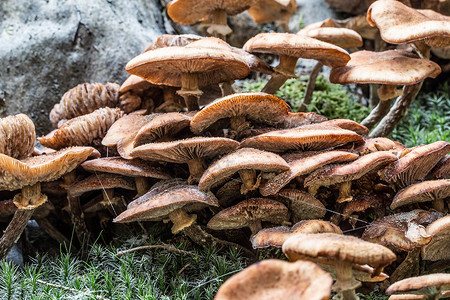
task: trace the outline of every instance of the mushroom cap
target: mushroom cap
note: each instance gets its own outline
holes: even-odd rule
[[[427,298],[427,297],[423,295],[403,294],[398,294],[396,295],[392,295],[387,299],[390,300],[419,300],[417,299],[423,300],[421,299],[426,300]]]
[[[182,47],[200,39],[204,38],[204,37],[193,34],[184,34],[178,35],[164,34],[159,36],[155,39],[148,45],[144,51],[145,52],[156,49],[160,48],[171,47]]]
[[[450,178],[450,155],[447,155],[439,161],[430,173],[429,176],[434,179],[441,179]]]
[[[450,143],[443,141],[439,141],[426,145],[418,146],[414,148],[408,153],[402,157],[396,162],[379,173],[380,176],[386,181],[394,184],[399,187],[405,187],[425,178],[425,177],[436,164],[441,159],[450,151]]]
[[[306,29],[304,28],[296,34],[302,34],[328,43],[333,44],[345,49],[363,46],[363,41],[361,36],[355,31],[351,29],[344,28],[328,27],[320,27],[316,28],[310,28]]]
[[[396,150],[402,150],[406,148],[405,146],[398,142],[382,137],[379,137],[375,138],[371,138],[365,139],[364,144],[363,144],[355,149],[355,151],[359,153],[360,155],[364,155],[373,152],[381,151]]]
[[[262,198],[252,198],[243,201],[235,205],[221,211],[212,217],[208,223],[207,227],[214,230],[236,229],[246,227],[253,222],[258,221],[265,221],[276,224],[282,223],[288,220],[289,214],[287,207],[283,204],[274,200]]]
[[[301,35],[286,33],[260,33],[246,42],[243,49],[249,52],[269,53],[300,58],[314,59],[332,68],[345,66],[350,59],[349,54],[343,49],[332,44],[320,41],[316,39]]]
[[[419,40],[424,40],[429,46],[441,48],[450,45],[450,22],[439,18],[431,18],[422,14],[416,10],[405,5],[398,1],[390,0],[375,1],[369,8],[367,14],[367,20],[371,25],[379,28],[382,39],[391,44],[398,44],[407,43]]]
[[[450,215],[448,215],[438,219],[426,227],[426,231],[431,237],[431,241],[426,245],[422,248],[422,258],[425,260],[437,261],[440,260],[450,260],[450,252],[448,247],[450,240]]]
[[[206,106],[193,117],[191,123],[191,129],[193,133],[200,134],[206,129],[218,120],[224,118],[228,118],[240,116],[245,116],[249,119],[268,124],[274,126],[279,123],[283,122],[286,117],[291,110],[284,100],[272,95],[260,92],[247,92],[234,94],[221,98],[217,99]]]
[[[397,249],[405,251],[411,251],[420,244],[427,244],[430,240],[430,235],[427,234],[423,226],[432,223],[442,215],[436,212],[430,212],[418,209],[409,212],[394,214],[380,218],[370,224],[363,233],[362,238],[365,240],[387,246],[392,246]],[[407,234],[409,229],[410,233]]]
[[[265,183],[260,186],[260,193],[264,196],[273,195],[277,193],[293,179],[298,176],[308,174],[321,167],[327,164],[334,163],[348,162],[357,159],[358,155],[350,152],[337,150],[318,152],[312,152],[296,159],[287,160],[288,154],[284,157],[288,162],[289,166],[289,170],[281,173],[270,179]]]
[[[318,300],[323,299],[329,299],[331,294],[331,286],[333,281],[330,275],[315,264],[307,261],[302,261],[291,263],[273,259],[268,259],[254,264],[229,278],[219,289],[214,299],[217,300],[260,300],[283,299],[287,300],[302,299]]]
[[[399,293],[405,293],[420,294],[429,296],[438,294],[442,291],[450,289],[450,274],[442,273],[436,273],[434,274],[424,275],[415,277],[407,278],[396,282],[387,288],[386,293],[388,295]]]
[[[60,127],[58,129],[54,130],[45,136],[38,138],[39,141],[43,146],[55,149],[59,149],[70,146],[87,146],[92,144],[95,139],[103,139],[112,124],[123,116],[124,112],[117,108],[112,108],[106,107],[104,108],[100,108],[93,112],[88,114],[73,118],[65,123]]]
[[[239,142],[227,138],[211,137],[196,137],[169,142],[145,144],[135,148],[131,151],[130,155],[135,158],[141,158],[145,160],[162,161],[178,163],[186,163],[192,159],[208,157],[214,157],[220,154],[228,153],[234,150],[239,146]]]
[[[173,188],[178,188],[178,187],[187,185],[187,181],[183,179],[177,178],[171,178],[173,179],[163,180],[158,182],[153,185],[148,191],[148,192],[132,201],[128,204],[127,208],[132,208],[138,205],[148,201],[152,199],[154,197]]]
[[[108,83],[105,84],[97,83],[86,83],[80,84],[66,92],[62,97],[59,103],[55,104],[49,115],[50,120],[55,128],[60,127],[60,121],[67,120],[80,116],[91,113],[100,108],[105,107],[119,107],[119,85],[115,83]]]
[[[326,212],[326,208],[322,203],[309,193],[294,189],[284,189],[277,193],[277,198],[282,202],[288,202],[289,211],[291,212],[293,221],[296,222],[307,219],[316,219],[324,217]]]
[[[118,157],[104,157],[96,159],[87,161],[80,165],[85,169],[90,172],[101,172],[122,175],[132,177],[148,177],[160,179],[169,179],[170,175],[166,171],[166,170],[159,165],[154,164],[138,159],[129,160]]]
[[[76,182],[69,186],[64,187],[68,190],[68,192],[71,196],[76,197],[80,196],[85,193],[90,191],[110,189],[119,188],[129,190],[136,190],[135,185],[132,179],[121,175],[104,173],[100,173],[98,174],[94,174],[80,181]]]
[[[358,123],[352,120],[346,119],[334,119],[330,120],[326,120],[320,123],[324,126],[330,125],[331,126],[336,126],[340,128],[353,131],[360,135],[364,135],[365,136],[369,134],[369,129],[365,126]]]
[[[256,24],[274,22],[281,20],[292,14],[296,12],[297,8],[296,0],[259,0],[253,5],[248,9],[248,12],[253,19]]]
[[[402,206],[414,203],[422,202],[431,201],[439,199],[445,199],[450,197],[450,179],[444,179],[438,180],[426,181],[414,184],[403,189],[398,192],[395,196],[390,206],[392,209],[396,209]]]
[[[225,179],[230,177],[240,170],[249,169],[259,170],[263,172],[280,172],[288,170],[289,167],[285,160],[276,154],[251,148],[243,148],[227,155],[218,160],[205,170],[199,182],[199,189],[205,191],[210,189]]]
[[[39,182],[48,182],[53,181],[59,178],[63,175],[71,171],[93,154],[97,156],[101,155],[93,148],[89,147],[71,147],[60,151],[44,155],[30,157],[20,161],[0,153],[0,165],[2,166],[0,170],[0,190],[15,190],[27,186],[33,185]]]
[[[318,233],[314,234],[295,234],[286,240],[282,247],[283,252],[290,261],[296,261],[301,259],[312,260],[323,258],[345,261],[350,263],[362,265],[368,264],[380,270],[391,263],[396,260],[396,255],[390,250],[384,246],[368,242],[352,236],[348,236],[334,233]]]
[[[153,84],[136,75],[130,75],[121,85],[119,90],[119,94],[123,94],[129,91],[135,90],[139,91],[157,87]]]
[[[231,47],[220,40],[215,38],[204,38],[183,47],[169,47],[152,50],[139,55],[127,63],[126,71],[131,74],[137,75],[154,84],[178,87],[182,87],[181,78],[181,73],[194,73],[198,74],[198,86],[201,87],[245,77],[250,71],[245,59],[240,55],[232,51]]]
[[[350,54],[351,59],[346,65],[332,70],[330,74],[330,82],[342,84],[359,83],[370,83],[394,85],[412,85],[422,81],[428,77],[434,78],[441,73],[441,69],[438,64],[426,59],[421,59],[409,52],[402,50],[389,50],[381,52],[375,52],[362,50]]]
[[[291,228],[283,226],[270,228],[266,228],[261,230],[251,238],[252,245],[254,249],[261,248],[266,248],[272,246],[276,247],[281,248],[286,239],[292,235],[298,233],[323,233],[327,232],[332,233],[342,234],[341,229],[337,226],[327,221],[319,220],[304,220],[294,224]]]
[[[36,139],[35,127],[33,121],[29,117],[24,114],[20,114],[12,116],[8,116],[4,118],[0,118],[0,153],[17,159],[22,159],[31,155],[34,150]]]
[[[190,25],[206,19],[215,10],[222,10],[226,11],[227,15],[236,15],[248,9],[257,0],[243,0],[239,1],[233,0],[173,0],[166,5],[167,13],[171,19],[178,23],[185,25]]]
[[[241,148],[248,147],[275,152],[283,152],[289,150],[321,150],[346,144],[352,142],[363,142],[363,138],[355,132],[349,130],[345,130],[338,127],[330,126],[322,126],[321,123],[315,124],[307,125],[296,128],[274,131],[248,138],[242,141],[240,146]]]
[[[198,190],[197,186],[179,185],[157,194],[149,200],[135,206],[129,208],[114,219],[114,222],[121,223],[140,221],[158,221],[163,219],[173,211],[182,208],[186,211],[193,211],[201,209],[207,206],[219,206],[216,198],[211,193],[207,194]]]

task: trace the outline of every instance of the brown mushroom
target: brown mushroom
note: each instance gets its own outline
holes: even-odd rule
[[[0,153],[18,159],[22,159],[31,155],[34,149],[36,138],[35,127],[31,119],[27,115],[22,114],[12,116],[8,116],[4,118],[0,118]]]
[[[448,215],[438,219],[429,225],[428,225],[426,229],[426,233],[431,236],[431,241],[426,245],[422,249],[422,258],[425,260],[435,261],[442,260],[450,260],[450,252],[448,246],[450,242],[450,215]]]
[[[297,8],[297,4],[296,0],[262,0],[258,1],[248,9],[248,12],[253,19],[256,24],[274,22],[285,32],[289,32],[289,20],[292,14],[296,12]]]
[[[432,179],[446,179],[450,178],[450,155],[447,155],[439,161],[431,171],[429,175]]]
[[[325,216],[326,210],[325,206],[322,203],[309,193],[294,189],[284,189],[279,191],[276,196],[278,200],[286,205],[291,213],[293,222],[299,222],[300,220],[322,218]]]
[[[394,283],[386,289],[386,294],[389,295],[400,293],[401,294],[412,294],[425,295],[427,299],[431,300],[440,298],[440,293],[449,289],[450,289],[450,274],[440,273],[436,273],[434,274],[424,275],[405,279]]]

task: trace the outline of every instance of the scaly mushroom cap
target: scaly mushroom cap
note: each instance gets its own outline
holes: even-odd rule
[[[322,203],[309,193],[294,189],[284,189],[277,193],[277,199],[284,203],[288,206],[290,211],[292,215],[292,220],[295,222],[299,222],[300,220],[311,219],[318,219],[324,217],[326,212],[326,208]]]
[[[363,239],[372,242],[387,246],[391,246],[404,251],[412,251],[415,247],[427,244],[430,240],[430,235],[426,233],[424,226],[433,222],[441,216],[441,214],[436,212],[429,212],[418,209],[409,212],[396,214],[380,218],[367,227],[362,236]]]
[[[136,190],[134,182],[131,178],[129,178],[121,175],[104,173],[100,173],[98,174],[94,174],[80,181],[76,182],[69,186],[64,187],[68,190],[68,192],[71,196],[76,197],[80,196],[85,193],[91,191],[109,189],[119,188],[129,190]]]
[[[431,47],[435,47],[442,48],[450,45],[450,22],[439,18],[431,18],[422,14],[416,10],[403,4],[398,1],[390,0],[381,0],[373,3],[369,8],[367,14],[367,21],[373,26],[377,26],[380,31],[382,39],[391,44],[398,44],[407,43],[419,40],[423,40]]]
[[[288,163],[290,168],[288,171],[281,173],[270,179],[260,187],[260,192],[263,196],[274,195],[285,186],[293,179],[298,176],[310,173],[326,164],[348,162],[357,159],[359,155],[345,151],[333,150],[335,151],[318,152],[320,153],[314,152],[307,154],[303,153],[302,157],[292,159],[288,159],[294,155],[287,155],[284,157]]]
[[[165,169],[160,166],[138,159],[129,160],[118,157],[105,157],[87,161],[80,165],[85,169],[90,172],[100,172],[123,175],[125,176],[134,177],[140,176],[161,179],[169,179],[170,175],[166,171]]]
[[[405,146],[400,143],[394,141],[387,138],[381,137],[376,137],[378,138],[373,138],[365,139],[365,140],[364,144],[356,148],[355,151],[361,155],[364,155],[373,152],[381,151],[396,150],[402,150],[406,148]]]
[[[384,246],[364,241],[356,237],[333,233],[318,233],[314,234],[296,234],[286,240],[282,247],[283,252],[291,262],[303,259],[310,260],[319,260],[324,259],[328,261],[330,259],[343,261],[355,264],[363,265],[367,264],[377,268],[373,275],[378,275],[384,267],[396,260],[396,255],[390,250]]]
[[[250,70],[244,59],[238,54],[233,52],[230,46],[217,41],[220,39],[210,38],[205,38],[183,47],[174,47],[160,48],[143,53],[129,61],[126,67],[126,71],[131,74],[137,75],[154,84],[178,87],[182,87],[181,78],[182,73],[198,73],[198,86],[201,87],[241,78],[247,76]],[[210,47],[204,47],[205,43],[211,45]]]
[[[241,148],[248,147],[275,152],[283,152],[289,150],[321,150],[346,144],[352,142],[363,142],[363,138],[355,132],[342,129],[338,127],[326,126],[321,126],[321,124],[314,124],[310,125],[307,125],[296,128],[276,131],[273,131],[253,137],[248,138],[241,142]]]
[[[228,15],[236,15],[248,9],[256,0],[244,0],[240,1],[232,0],[205,0],[201,1],[195,0],[173,0],[167,4],[167,13],[171,19],[178,23],[185,25],[190,25],[203,20],[209,16],[215,10],[225,10]]]
[[[309,28],[300,30],[297,34],[305,35],[316,39],[322,41],[339,46],[339,47],[347,49],[352,48],[359,47],[363,46],[363,41],[361,36],[355,31],[351,29],[344,28],[326,27],[320,27],[318,28]]]
[[[210,166],[203,174],[199,182],[199,189],[205,191],[214,187],[215,185],[232,176],[237,172],[241,170],[248,169],[259,170],[263,172],[274,172],[278,173],[289,169],[288,165],[284,159],[274,153],[248,148],[244,148],[238,150],[223,157]]]
[[[443,141],[439,141],[430,144],[416,147],[407,154],[402,157],[396,162],[382,171],[379,175],[386,181],[392,183],[401,188],[408,186],[414,183],[418,180],[422,180],[438,162],[441,159],[446,156],[450,149],[450,143]]]
[[[135,136],[133,143],[133,147],[137,147],[144,144],[152,143],[158,140],[166,137],[173,136],[185,128],[189,127],[194,113],[186,113],[170,112],[172,113],[167,113],[157,116],[146,124],[141,127]]]
[[[186,163],[193,159],[200,158],[213,157],[233,151],[239,146],[239,142],[227,138],[209,137],[195,137],[182,140],[168,142],[145,144],[133,149],[130,154],[132,157],[146,159],[144,160],[162,161],[178,163]]]
[[[34,149],[36,138],[35,127],[33,121],[29,117],[24,114],[20,114],[12,116],[8,116],[4,118],[0,118],[0,153],[17,159],[22,159],[31,155]]]
[[[431,241],[426,246],[422,247],[422,258],[425,260],[437,261],[440,260],[450,260],[450,252],[448,246],[450,242],[450,215],[448,215],[438,219],[426,227],[426,231],[431,237]]]
[[[220,119],[244,116],[251,120],[268,124],[269,125],[274,126],[283,121],[291,110],[284,100],[272,95],[260,92],[250,92],[246,93],[239,93],[230,95],[216,100],[206,106],[194,116],[191,122],[191,129],[193,133],[200,134],[211,125]]]
[[[263,229],[253,236],[251,240],[253,249],[272,247],[270,246],[281,248],[286,239],[292,235],[298,233],[308,233],[312,234],[317,233],[331,233],[342,234],[341,229],[335,225],[327,221],[319,220],[305,220],[297,223],[290,228],[283,226]]]
[[[335,45],[320,41],[316,39],[301,35],[285,33],[260,33],[246,42],[243,49],[249,52],[270,53],[300,58],[314,59],[332,68],[345,66],[350,59],[349,54],[343,49]]]
[[[287,207],[283,204],[274,200],[262,198],[252,198],[243,201],[238,204],[221,211],[211,218],[208,223],[207,227],[214,230],[234,229],[246,227],[250,225],[250,223],[257,221],[269,222],[275,224],[280,224],[288,220],[289,214]]]
[[[296,12],[297,8],[297,4],[295,0],[259,0],[253,5],[248,9],[248,12],[253,19],[256,24],[266,23],[279,21]]]
[[[56,152],[44,155],[31,157],[20,161],[0,153],[0,190],[14,190],[22,188],[24,186],[30,186],[40,182],[48,182],[53,181],[59,178],[63,175],[73,170],[90,156],[93,155],[97,157],[100,155],[94,148],[88,147],[72,147]]]
[[[430,173],[429,177],[430,176],[433,179],[441,179],[450,178],[450,155],[447,155],[439,161]]]
[[[273,259],[268,259],[254,264],[228,279],[219,289],[214,299],[217,300],[262,300],[283,299],[287,300],[302,299],[318,300],[323,299],[329,299],[331,294],[331,286],[333,281],[330,275],[315,264],[310,262],[302,261],[291,263]]]
[[[444,179],[440,180],[426,181],[414,184],[403,189],[398,192],[395,196],[390,206],[392,209],[396,209],[402,206],[414,203],[432,201],[439,199],[445,199],[450,196],[450,179]]]
[[[104,84],[98,83],[84,83],[76,86],[65,93],[62,97],[59,103],[54,106],[49,115],[50,120],[55,128],[60,127],[60,122],[91,113],[100,108],[107,107],[119,107],[119,85],[115,83],[108,83]]]
[[[360,178],[369,172],[377,170],[397,160],[397,157],[393,154],[387,151],[379,151],[360,157],[349,164],[333,165],[323,167],[314,172],[305,179],[304,184],[305,187],[315,186],[330,185],[355,180]]]
[[[412,85],[420,82],[429,77],[434,78],[441,73],[441,69],[438,64],[425,59],[421,59],[409,52],[401,50],[390,50],[381,52],[360,51],[350,54],[351,58],[347,65],[337,68],[332,69],[330,76],[330,82],[342,84],[359,83],[372,83],[390,85]]]
[[[124,113],[118,108],[113,108],[106,107],[104,108],[100,108],[89,114],[77,117],[70,120],[65,123],[59,128],[42,137],[38,138],[39,141],[43,146],[55,149],[59,149],[70,146],[84,146],[91,145],[95,139],[103,139],[109,129],[114,122],[122,117]]]
[[[440,292],[450,289],[450,274],[442,273],[436,273],[434,274],[424,275],[415,277],[407,278],[394,283],[386,289],[386,294],[389,295],[399,293],[403,294],[408,293],[425,295],[430,297],[435,295],[439,295]],[[429,299],[435,299],[434,297]]]
[[[204,37],[192,34],[170,35],[172,34],[164,34],[160,36],[159,36],[148,45],[144,51],[145,52],[156,49],[160,48],[171,47],[182,47],[200,39],[204,38]]]
[[[182,185],[178,185],[166,190],[165,192],[159,193],[150,199],[135,206],[129,208],[114,219],[114,222],[121,223],[125,223],[139,221],[158,221],[167,217],[171,212],[181,208],[186,211],[193,211],[201,209],[207,206],[213,206],[218,207],[219,205],[216,198],[211,194],[200,192],[196,186]]]

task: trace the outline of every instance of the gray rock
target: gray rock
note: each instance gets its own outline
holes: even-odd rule
[[[52,128],[48,118],[48,113],[55,103],[59,101],[64,92],[80,83],[87,82],[122,82],[127,76],[124,67],[129,60],[141,52],[151,40],[165,32],[163,19],[161,13],[163,9],[158,0],[1,0],[0,8],[0,116],[22,112],[28,114],[36,124],[38,134],[44,134]]]

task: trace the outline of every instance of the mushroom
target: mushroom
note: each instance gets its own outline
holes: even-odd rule
[[[442,273],[436,273],[434,274],[425,275],[409,278],[407,278],[397,282],[388,287],[385,294],[390,295],[399,293],[402,294],[408,294],[425,295],[427,299],[431,300],[440,298],[440,293],[450,289],[450,274]]]
[[[378,138],[371,138],[365,139],[364,144],[356,148],[355,151],[361,155],[364,155],[373,152],[381,151],[398,150],[400,151],[405,149],[407,147],[402,144],[396,141],[391,140],[387,138],[380,137]]]
[[[434,221],[434,222],[427,226],[426,233],[431,236],[431,241],[426,245],[422,247],[422,258],[425,260],[435,261],[442,260],[450,260],[450,252],[448,247],[450,240],[450,215],[448,215]]]
[[[158,161],[163,161],[177,163],[188,163],[190,175],[187,183],[198,182],[204,171],[204,158],[210,157],[214,157],[220,154],[228,153],[236,149],[239,145],[239,143],[233,140],[225,138],[207,137],[195,137],[182,140],[168,142],[145,144],[137,147],[132,150],[130,154],[132,158],[140,158],[145,160]]]
[[[231,207],[224,209],[212,217],[208,223],[207,227],[214,230],[239,229],[237,228],[249,227],[253,235],[263,228],[262,227],[261,222],[268,222],[276,224],[281,224],[288,221],[289,215],[287,207],[283,204],[274,200],[262,198],[252,198],[243,201]]]
[[[311,194],[315,195],[319,187],[323,185],[328,185],[339,184],[339,196],[337,200],[338,203],[350,201],[352,200],[351,189],[351,181],[358,179],[370,172],[376,171],[397,160],[397,157],[393,154],[387,151],[380,151],[378,152],[371,153],[361,157],[348,164],[342,164],[325,166],[315,171],[306,178],[304,182],[304,186],[309,188]]]
[[[231,47],[227,44],[220,40],[215,38],[204,38],[183,47],[174,47],[160,48],[143,53],[129,61],[126,67],[126,71],[131,74],[137,75],[152,83],[161,85],[163,84],[182,88],[177,93],[183,97],[187,106],[189,111],[195,110],[199,110],[198,100],[202,93],[198,88],[216,83],[225,82],[247,76],[250,70],[244,58],[240,55],[232,51]]]
[[[433,201],[433,206],[437,211],[444,212],[445,210],[445,206],[444,199],[450,199],[450,179],[440,179],[442,180],[425,181],[411,185],[399,191],[395,196],[390,206],[392,210],[402,206],[420,202]]]
[[[277,193],[276,197],[280,202],[285,203],[292,215],[292,219],[295,223],[301,220],[310,219],[322,218],[325,216],[326,210],[325,206],[322,203],[309,193],[294,189],[283,189]]]
[[[292,14],[294,14],[297,10],[297,4],[296,0],[259,0],[248,9],[248,12],[253,19],[256,24],[274,22],[285,32],[289,32],[289,20]]]
[[[340,234],[330,233],[317,233],[315,234],[296,234],[287,239],[284,243],[282,247],[283,252],[290,261],[307,260],[330,263],[333,262],[336,268],[337,278],[336,282],[332,287],[332,291],[335,291],[342,295],[343,299],[349,300],[358,298],[355,293],[355,289],[362,284],[356,280],[355,281],[352,270],[352,264],[356,264],[363,265],[367,264],[376,267],[372,274],[375,276],[380,274],[384,267],[396,260],[396,255],[384,246],[367,242],[352,236],[345,236]]]
[[[241,187],[241,193],[245,194],[249,191],[257,189],[260,183],[260,176],[256,177],[256,171],[267,172],[275,172],[277,173],[288,170],[289,167],[285,161],[279,156],[273,153],[250,148],[243,148],[227,155],[218,160],[209,167],[203,174],[199,182],[199,189],[203,191],[207,191],[221,183],[238,172],[243,183]]]
[[[305,261],[300,261],[291,263],[273,259],[268,259],[254,264],[231,277],[221,285],[214,299],[217,300],[249,300],[294,299],[308,299],[312,300],[329,299],[331,292],[332,279],[330,275],[313,263]]]
[[[441,179],[450,178],[450,155],[447,155],[439,161],[431,171],[429,175],[432,179]]]
[[[288,78],[296,77],[294,72],[298,58],[305,58],[317,60],[328,66],[333,68],[346,65],[350,58],[347,52],[343,49],[337,46],[308,37],[300,35],[284,33],[260,33],[246,42],[243,49],[249,52],[268,53],[278,54],[280,57],[280,64],[274,69],[275,71],[271,78],[262,91],[273,95],[284,83]]]

